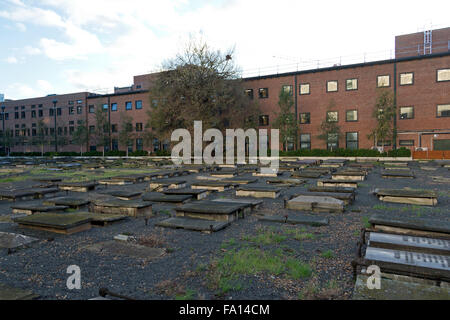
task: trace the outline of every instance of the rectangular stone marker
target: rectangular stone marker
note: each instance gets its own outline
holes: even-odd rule
[[[140,174],[135,174],[131,175],[123,175],[112,177],[110,178],[113,180],[124,181],[128,181],[134,183],[139,183],[144,181],[145,176]]]
[[[150,190],[158,191],[168,189],[176,189],[185,188],[186,186],[186,180],[172,179],[162,179],[160,180],[152,180],[149,184]]]
[[[258,179],[253,178],[249,178],[238,177],[234,178],[227,178],[220,181],[225,182],[226,182],[239,185],[242,185],[254,183],[258,181]]]
[[[449,239],[450,237],[450,222],[444,220],[424,218],[398,217],[382,214],[376,214],[369,217],[369,222],[374,229],[384,232],[390,233],[405,234],[419,236],[437,237]]]
[[[311,196],[326,197],[330,197],[344,201],[344,204],[347,205],[351,204],[354,201],[355,197],[354,193],[347,193],[327,192],[296,192],[295,196]]]
[[[291,214],[286,216],[278,216],[280,215],[270,216],[266,215],[257,219],[261,221],[274,222],[292,224],[297,224],[314,226],[318,227],[319,226],[325,226],[329,224],[328,218],[296,214],[294,215]]]
[[[46,205],[39,205],[21,204],[17,204],[19,205],[15,205],[11,206],[11,207],[13,214],[21,214],[32,215],[37,213],[50,212],[60,212],[65,210],[69,208],[68,206],[64,206],[56,205],[58,206]]]
[[[301,179],[287,178],[270,178],[266,180],[267,185],[268,184],[280,184],[297,186],[299,185],[303,185],[306,181]]]
[[[175,208],[177,217],[183,217],[196,218],[208,220],[222,221],[231,222],[240,218],[245,217],[245,214],[250,213],[251,209],[251,204],[247,203],[216,202],[216,201],[203,200],[186,204],[181,206],[182,207]]]
[[[368,245],[372,247],[382,248],[395,250],[399,250],[419,252],[442,255],[446,255],[450,256],[450,240],[419,237],[404,235],[387,234],[385,233],[371,232],[368,241]]]
[[[297,196],[285,202],[285,208],[295,210],[301,210],[317,212],[344,212],[344,202],[335,198],[319,196]]]
[[[0,248],[5,249],[16,249],[20,248],[25,247],[35,242],[39,241],[39,239],[19,234],[3,232],[0,232]]]
[[[144,202],[136,200],[122,200],[119,199],[115,200],[100,200],[92,202],[92,210],[97,213],[119,214],[134,217],[144,216],[148,217],[152,216],[152,204],[148,202]]]
[[[269,186],[255,186],[249,185],[247,186],[242,186],[237,188],[236,192],[236,196],[243,197],[269,198],[275,198],[279,197],[281,190],[281,188]]]
[[[398,203],[433,206],[437,204],[437,195],[435,191],[429,190],[398,189],[375,189],[374,192],[380,201]]]
[[[231,224],[228,222],[213,221],[209,220],[189,218],[179,217],[174,217],[156,223],[155,225],[161,227],[166,227],[170,228],[191,230],[196,231],[200,231],[206,233],[210,233],[219,231],[225,228]]]
[[[444,183],[450,183],[450,178],[441,177],[437,176],[433,176],[432,178],[433,182]]]
[[[38,177],[31,180],[45,183],[51,183],[58,182],[62,181],[62,178],[56,177]]]
[[[313,192],[323,192],[342,193],[350,193],[354,194],[355,192],[355,188],[347,187],[342,187],[334,186],[326,187],[312,186],[308,188],[308,191]]]
[[[110,179],[102,179],[98,180],[98,183],[104,185],[129,185],[133,184],[133,182],[128,180],[124,180],[116,179],[108,178]]]
[[[54,206],[68,206],[69,208],[76,209],[81,209],[87,206],[90,202],[89,200],[80,198],[72,197],[56,197],[58,198],[54,198],[48,199],[43,201],[43,205]]]
[[[7,190],[1,190],[0,193],[0,200],[16,201],[17,200],[31,200],[35,198],[35,192],[28,190],[15,190],[11,191]]]
[[[219,172],[214,172],[209,174],[213,177],[227,178],[231,178],[237,176],[237,173],[235,172],[229,172],[217,171]]]
[[[412,170],[408,167],[384,167],[383,170],[388,171],[406,172],[408,172]]]
[[[95,190],[98,184],[98,182],[88,181],[90,182],[80,182],[62,183],[58,184],[59,189],[61,190],[77,192],[86,192]]]
[[[210,181],[221,181],[225,179],[224,177],[210,176],[197,176],[196,179],[198,180],[205,181],[203,180]]]
[[[99,194],[110,195],[122,200],[132,200],[137,199],[141,196],[142,192],[133,191],[119,190],[112,190],[108,191],[105,191],[99,192]]]
[[[106,226],[116,222],[121,221],[127,218],[127,216],[125,215],[111,214],[100,213],[84,212],[77,212],[72,214],[76,214],[81,218],[85,217],[86,218],[91,218],[91,225],[96,226]]]
[[[403,281],[386,278],[382,272],[381,283],[381,289],[374,289],[370,290],[367,285],[368,276],[360,274],[357,277],[352,299],[355,300],[450,300],[450,291],[448,287],[441,287],[431,284],[407,281]]]
[[[253,171],[252,176],[261,177],[277,177],[281,175],[281,173],[280,172],[272,171],[257,171],[259,172],[254,172]]]
[[[323,173],[322,172],[314,171],[297,171],[299,172],[295,172],[291,173],[291,177],[309,178],[313,178],[313,179],[321,177]]]
[[[322,187],[343,187],[356,188],[358,187],[358,183],[357,181],[345,180],[333,180],[326,179],[322,180],[318,180],[317,182],[317,186]]]
[[[162,193],[170,195],[172,194],[175,195],[189,195],[197,200],[200,200],[206,198],[210,192],[210,191],[202,189],[169,189],[162,192]]]
[[[148,192],[150,193],[146,193],[142,196],[142,200],[146,201],[159,202],[163,202],[180,204],[188,202],[192,199],[191,195],[169,194],[160,193],[156,192]]]
[[[332,176],[332,180],[338,180],[343,181],[341,180],[360,181],[364,181],[366,176],[365,172],[357,171],[338,171],[340,172],[333,173]]]
[[[212,190],[221,192],[232,189],[234,186],[234,184],[228,182],[214,181],[204,181],[202,182],[198,182],[192,183],[191,188],[194,189],[199,189]]]
[[[263,202],[263,200],[251,199],[239,199],[223,198],[213,199],[212,201],[235,203],[251,204],[251,206],[252,210],[257,209]]]
[[[425,166],[421,166],[420,169],[426,171],[435,171],[439,168],[437,167]]]
[[[161,248],[154,248],[133,243],[110,240],[111,241],[107,241],[93,244],[85,247],[88,250],[100,254],[105,254],[115,256],[117,255],[122,256],[135,258],[140,259],[149,260],[161,257],[165,254],[165,249]]]
[[[411,179],[415,178],[414,174],[412,172],[406,171],[402,171],[389,170],[385,171],[381,171],[383,172],[381,174],[383,178],[407,178]]]
[[[18,226],[29,228],[52,232],[56,233],[67,234],[71,234],[91,229],[91,218],[87,217],[80,217],[79,215],[70,213],[39,213],[39,214],[22,217],[15,218],[14,221],[20,225]]]
[[[387,166],[405,167],[409,166],[407,162],[384,162],[384,165]]]
[[[17,300],[31,300],[39,298],[39,295],[35,294],[31,291],[29,290],[25,290],[17,288],[14,288],[0,283],[0,300],[10,301]]]
[[[383,272],[386,269],[393,272],[406,272],[409,274],[422,275],[428,278],[436,278],[450,280],[450,256],[406,251],[394,250],[370,247],[367,247],[365,255],[365,259],[379,266]]]

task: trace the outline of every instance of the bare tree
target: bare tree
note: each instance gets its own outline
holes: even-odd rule
[[[119,140],[120,144],[125,145],[126,149],[126,156],[128,157],[129,153],[129,149],[128,147],[130,143],[134,140],[133,127],[133,118],[130,116],[123,113],[121,115],[121,120],[119,134]]]
[[[328,142],[334,142],[338,145],[341,134],[341,130],[338,124],[338,118],[334,116],[333,112],[336,105],[334,100],[332,99],[327,107],[327,111],[325,119],[321,123],[319,127],[320,135],[318,135],[318,138],[326,142],[328,149]],[[331,146],[331,151],[334,148]]]
[[[394,119],[396,115],[396,108],[393,95],[390,91],[384,90],[379,93],[371,116],[377,120],[376,126],[367,137],[374,140],[374,147],[378,146],[378,141],[381,141],[382,147],[383,148],[386,141],[393,138],[394,134]]]
[[[280,108],[280,110],[277,115],[277,117],[272,127],[279,129],[280,137],[284,147],[284,150],[287,151],[287,147],[289,142],[294,142],[297,135],[298,125],[294,114],[292,109],[294,104],[293,99],[291,94],[281,89],[279,96],[279,100],[278,104]]]
[[[80,151],[81,157],[83,154],[83,145],[87,143],[89,135],[88,134],[88,130],[86,126],[82,120],[81,121],[72,136],[73,142],[80,147]]]

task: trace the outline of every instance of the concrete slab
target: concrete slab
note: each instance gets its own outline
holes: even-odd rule
[[[219,221],[224,221],[229,222],[245,217],[245,214],[250,213],[251,209],[251,204],[247,203],[216,202],[216,201],[203,200],[182,205],[182,206],[175,208],[177,217],[185,217]]]
[[[0,300],[31,300],[39,298],[39,295],[35,294],[31,291],[18,288],[14,288],[0,283]]]
[[[293,197],[300,196],[311,196],[326,197],[330,197],[341,200],[343,201],[345,205],[349,205],[350,204],[355,200],[355,196],[354,193],[347,193],[327,192],[296,192],[295,196]]]
[[[107,241],[93,244],[85,247],[84,249],[94,252],[101,255],[124,256],[139,259],[150,260],[155,259],[161,257],[165,254],[165,249],[161,248],[153,248],[128,242],[122,242],[111,240],[112,241]]]
[[[86,192],[95,190],[98,185],[98,182],[92,181],[88,181],[86,182],[77,182],[63,183],[59,183],[58,186],[60,190],[70,191],[77,192]]]
[[[358,187],[358,183],[357,181],[345,180],[335,180],[326,179],[322,180],[318,180],[317,182],[317,186],[322,187],[343,187],[356,188]]]
[[[20,227],[23,227],[64,234],[71,234],[91,229],[91,217],[80,217],[79,215],[70,213],[41,213],[39,214],[22,217],[15,218],[14,222],[18,223]]]
[[[167,194],[155,192],[147,192],[149,193],[145,193],[142,197],[142,200],[146,201],[157,202],[177,203],[178,204],[186,203],[192,199],[192,195],[171,194]]]
[[[296,186],[303,185],[306,181],[302,179],[288,178],[270,178],[266,180],[267,185],[268,184],[279,184]]]
[[[172,194],[175,195],[189,195],[193,198],[197,200],[200,200],[206,198],[210,192],[209,190],[201,189],[189,189],[185,188],[187,189],[169,189],[162,192],[162,193],[170,195]]]
[[[137,199],[141,196],[142,192],[135,191],[119,190],[108,190],[110,191],[105,191],[99,192],[99,194],[108,195],[115,197],[122,200],[133,200]]]
[[[148,202],[145,202],[137,200],[125,200],[115,199],[113,200],[96,200],[92,201],[92,211],[96,213],[101,213],[116,214],[125,215],[133,217],[137,217],[142,216],[148,217],[153,216],[152,211],[152,204]]]
[[[399,203],[433,206],[437,204],[437,193],[431,190],[425,190],[403,189],[378,189],[378,188],[373,191],[380,201]]]
[[[285,202],[285,208],[295,210],[301,210],[317,212],[344,212],[344,201],[340,200],[334,198],[321,196],[297,196]]]
[[[412,172],[408,171],[386,170],[388,171],[382,171],[381,175],[382,175],[383,178],[406,178],[411,179],[415,178],[415,176]]]
[[[245,199],[239,198],[241,199],[222,198],[218,198],[211,201],[225,202],[232,203],[237,203],[250,204],[252,209],[258,209],[259,207],[263,202],[263,200],[251,199]]]
[[[194,189],[201,189],[217,191],[221,192],[224,191],[234,188],[235,184],[227,182],[215,181],[204,181],[202,182],[198,182],[192,183],[191,188]]]
[[[312,186],[308,188],[308,191],[313,192],[322,192],[327,193],[325,192],[338,193],[350,193],[354,194],[355,192],[355,188],[347,187],[342,187],[334,186],[326,187]]]
[[[50,212],[61,212],[69,208],[69,206],[55,205],[42,205],[22,204],[19,204],[11,206],[12,212],[15,214],[21,214],[32,215],[37,213]]]
[[[215,221],[200,219],[189,218],[179,217],[173,217],[175,218],[170,218],[156,223],[155,225],[161,227],[166,227],[170,228],[191,230],[204,232],[207,233],[211,233],[219,231],[226,228],[230,224],[227,222],[223,222]]]
[[[90,202],[89,200],[81,198],[73,197],[59,197],[55,198],[51,198],[43,201],[43,205],[54,206],[66,206],[70,208],[76,209],[80,209],[86,207]]]
[[[0,232],[0,248],[5,249],[16,249],[20,248],[25,247],[35,242],[39,241],[39,239],[19,234],[14,233]]]
[[[329,219],[324,217],[319,217],[307,215],[294,214],[290,214],[285,216],[276,215],[272,216],[266,215],[257,219],[261,221],[276,222],[290,224],[297,224],[315,226],[325,226],[329,224]]]
[[[236,189],[236,196],[243,197],[269,198],[278,198],[282,189],[278,187],[269,186],[253,185],[247,185],[245,186],[241,186]]]

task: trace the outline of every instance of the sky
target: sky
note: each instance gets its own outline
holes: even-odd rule
[[[240,67],[243,76],[309,69],[336,63],[346,64],[393,57],[395,36],[435,28],[450,27],[448,16],[450,1],[396,1],[388,0],[369,1],[233,0],[11,0],[0,0],[0,93],[4,94],[6,99],[18,99],[83,91],[105,93],[113,91],[114,86],[120,87],[132,85],[134,75],[160,70],[164,61],[173,57],[182,50],[192,36],[203,38],[212,48],[224,51],[234,47],[233,61]]]

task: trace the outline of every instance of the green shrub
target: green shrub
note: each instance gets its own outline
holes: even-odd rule
[[[143,150],[139,150],[141,151],[136,151],[129,153],[129,156],[147,156],[148,154],[148,152]]]
[[[409,149],[403,147],[396,150],[391,150],[387,152],[380,153],[378,150],[368,149],[358,149],[354,150],[346,149],[339,149],[332,151],[327,150],[323,149],[301,150],[282,152],[280,152],[280,156],[300,156],[323,157],[334,157],[332,156],[341,157],[410,157],[411,153]]]

